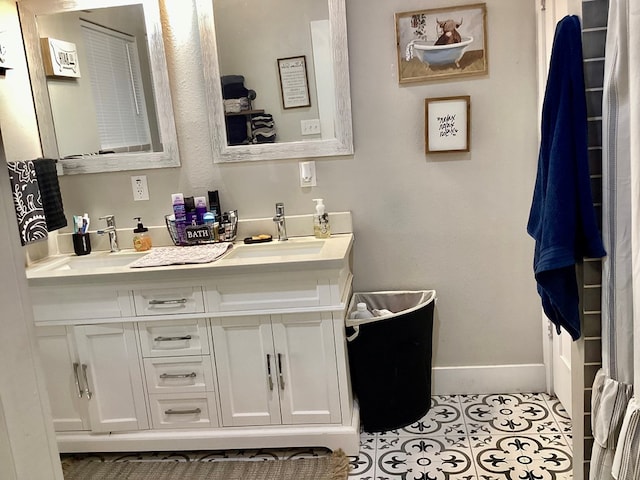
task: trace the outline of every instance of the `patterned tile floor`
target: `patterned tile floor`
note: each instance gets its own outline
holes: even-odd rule
[[[570,420],[558,400],[545,394],[494,394],[490,395],[469,395],[433,396],[431,409],[423,418],[408,427],[387,432],[361,435],[361,447],[359,457],[352,459],[352,471],[348,480],[572,480],[571,425]]]
[[[402,429],[378,433],[361,433],[359,456],[351,458],[351,480],[572,480],[571,424],[570,420],[558,400],[545,394],[493,394],[489,395],[468,395],[432,396],[430,410],[422,419]],[[231,461],[241,459],[263,460],[327,455],[329,450],[321,448],[302,449],[269,449],[187,452],[157,452],[122,454],[85,454],[63,455],[63,460],[71,461],[75,458],[92,458],[103,461]]]

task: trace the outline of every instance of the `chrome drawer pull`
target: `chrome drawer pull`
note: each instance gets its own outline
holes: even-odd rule
[[[74,362],[73,365],[74,376],[75,384],[78,394],[78,398],[82,398],[84,392],[83,391],[80,385],[79,374],[78,370],[80,365],[76,362]]]
[[[198,408],[194,408],[196,409],[184,410],[172,410],[174,409],[165,410],[164,414],[169,415],[173,415],[194,414],[200,414],[202,409]]]
[[[184,335],[186,336],[165,337],[160,336],[154,338],[154,341],[158,342],[177,341],[182,341],[189,340],[193,339],[191,335]]]
[[[177,378],[194,378],[198,375],[194,372],[190,372],[192,373],[178,374],[170,374],[164,373],[160,375],[161,380],[162,379]]]
[[[84,392],[86,395],[89,401],[92,397],[92,393],[89,389],[89,386],[87,374],[87,366],[86,364],[82,364],[83,380],[84,378],[85,387]]]
[[[186,304],[188,300],[186,298],[183,298],[179,299],[159,300],[155,299],[149,300],[148,304],[151,305],[179,305]]]

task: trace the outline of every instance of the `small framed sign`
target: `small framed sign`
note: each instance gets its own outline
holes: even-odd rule
[[[470,152],[470,96],[458,96],[454,97],[425,98],[425,147],[426,153],[465,152]]]
[[[284,109],[307,107],[311,105],[310,100],[306,61],[306,56],[301,56],[277,59],[283,106]]]
[[[43,60],[46,75],[50,77],[66,77],[77,78],[81,77],[78,62],[77,46],[73,43],[47,37],[40,39]]]

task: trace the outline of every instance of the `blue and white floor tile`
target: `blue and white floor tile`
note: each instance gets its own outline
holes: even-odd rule
[[[466,395],[432,396],[430,412],[416,422],[403,428],[385,432],[361,434],[359,456],[350,458],[351,471],[348,480],[572,480],[571,420],[558,400],[545,394],[493,394],[489,395]],[[154,452],[123,454],[78,454],[67,456],[72,458],[94,458],[99,461],[219,461],[250,460],[263,461],[281,458],[301,458],[327,455],[329,451],[323,448],[303,448],[299,449],[259,449],[182,452]]]

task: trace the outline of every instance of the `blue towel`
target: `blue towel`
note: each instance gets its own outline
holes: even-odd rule
[[[567,16],[560,21],[556,28],[542,113],[541,138],[536,182],[527,230],[535,240],[534,269],[537,286],[545,313],[556,326],[558,332],[563,328],[576,340],[581,336],[580,327],[579,302],[575,265],[584,258],[598,258],[606,255],[597,223],[592,200],[588,167],[587,132],[587,121],[580,22],[577,16]]]

